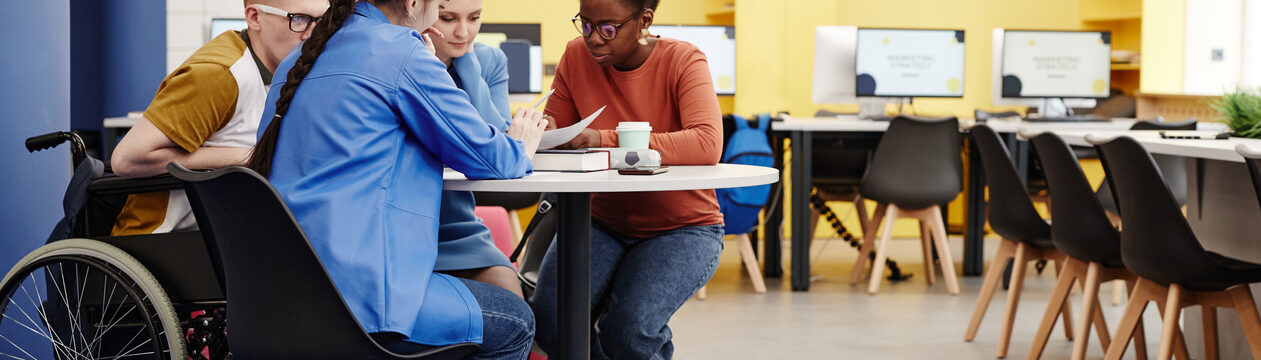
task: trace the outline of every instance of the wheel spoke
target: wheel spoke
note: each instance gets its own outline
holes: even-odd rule
[[[9,354],[1,352],[0,351],[0,356],[4,356],[9,358],[21,360],[27,360],[27,358],[23,358],[19,357]],[[39,360],[37,359],[31,358],[31,360]]]
[[[12,345],[13,347],[22,352],[28,356],[32,359],[36,359],[38,358],[32,355],[24,349],[6,337],[2,334],[0,334],[0,339],[2,339]]]
[[[78,321],[73,316],[70,307],[68,295],[65,290],[64,268],[61,263],[58,263],[58,270],[57,278],[61,278],[61,285],[58,285],[56,277],[48,279],[52,282],[52,287],[56,288],[57,293],[62,301],[66,311],[66,315],[70,323],[69,328],[70,334],[68,334],[69,340],[73,341],[75,332],[77,330],[81,331],[77,325]],[[78,343],[70,343],[73,347],[74,353],[80,356],[84,356],[81,351],[77,348]]]
[[[131,353],[137,349],[145,345],[150,343],[153,339],[147,339],[136,346],[130,348],[125,351],[118,354],[110,358],[114,359],[127,356],[131,356]],[[133,337],[127,344],[122,347],[126,349],[141,333],[145,332],[146,328],[141,328],[141,331],[137,332]]]
[[[32,285],[35,289],[35,295],[33,299],[23,284],[22,289],[28,300],[33,305],[43,321],[45,327],[48,331],[50,337],[55,344],[54,349],[57,353],[62,355],[67,358],[71,358],[71,349],[62,342],[58,333],[53,328],[47,315],[47,312],[43,305],[45,301],[41,296],[41,292],[33,271],[29,276]],[[50,277],[47,281],[53,281]],[[44,275],[47,276],[47,270]]]

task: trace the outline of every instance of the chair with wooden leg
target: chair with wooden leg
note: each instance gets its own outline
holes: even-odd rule
[[[1072,359],[1083,359],[1087,351],[1090,327],[1094,326],[1104,352],[1110,344],[1110,334],[1104,321],[1097,296],[1100,282],[1120,280],[1132,288],[1138,278],[1126,269],[1121,259],[1120,234],[1113,225],[1088,182],[1072,149],[1057,135],[1046,133],[1038,135],[1022,133],[1023,137],[1030,139],[1045,174],[1052,202],[1057,205],[1052,211],[1051,235],[1056,247],[1068,256],[1067,266],[1060,274],[1027,359],[1040,359],[1061,309],[1068,306],[1067,300],[1074,282],[1080,284],[1083,291],[1082,314],[1076,324]],[[1140,324],[1137,328],[1135,346],[1138,359],[1146,359],[1146,346]],[[1065,329],[1073,327],[1066,323]]]
[[[1037,212],[1022,180],[1018,174],[1005,145],[996,132],[986,125],[977,125],[971,129],[971,135],[977,145],[985,174],[989,197],[987,219],[992,230],[1002,237],[996,256],[992,259],[966,333],[965,340],[970,342],[974,339],[1003,273],[1009,261],[1013,263],[1003,324],[997,348],[997,355],[1000,359],[1006,356],[1021,294],[1025,270],[1031,262],[1042,260],[1054,261],[1058,272],[1063,272],[1065,255],[1056,249],[1051,239],[1051,226]],[[1062,311],[1066,323],[1070,322],[1071,314],[1066,306]],[[1066,335],[1071,337],[1071,333],[1066,331]]]
[[[1099,153],[1119,206],[1122,221],[1121,256],[1127,268],[1139,277],[1105,359],[1120,359],[1147,303],[1152,300],[1162,307],[1163,321],[1158,359],[1168,360],[1174,352],[1185,355],[1185,345],[1178,324],[1183,307],[1199,305],[1207,316],[1205,333],[1207,353],[1211,359],[1217,355],[1215,308],[1234,308],[1239,318],[1254,357],[1261,356],[1261,322],[1249,285],[1261,281],[1261,265],[1224,256],[1204,249],[1182,212],[1151,155],[1134,139],[1127,137],[1105,139],[1087,136],[1086,140],[1095,146]]]
[[[960,141],[957,118],[925,119],[900,116],[891,120],[888,129],[874,153],[873,159],[859,191],[864,198],[876,201],[879,205],[864,234],[864,242],[851,275],[851,285],[856,284],[867,263],[868,254],[874,251],[876,255],[872,263],[868,292],[875,294],[881,284],[888,244],[892,240],[893,222],[901,217],[918,219],[921,224],[928,224],[932,230],[930,236],[921,237],[921,241],[934,245],[940,258],[941,269],[949,293],[958,294],[958,283],[940,206],[953,200],[962,189],[962,165],[960,157]],[[878,242],[874,240],[882,227],[884,231]]]

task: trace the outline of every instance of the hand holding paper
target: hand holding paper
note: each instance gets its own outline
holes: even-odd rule
[[[550,130],[543,133],[542,138],[539,144],[539,149],[551,149],[567,143],[580,134],[601,114],[605,107],[602,107],[586,118],[576,124],[567,127],[554,130]]]

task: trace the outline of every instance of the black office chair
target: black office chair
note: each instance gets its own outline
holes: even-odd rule
[[[872,162],[859,188],[859,193],[865,198],[877,201],[879,205],[868,227],[871,231],[864,233],[864,241],[851,275],[851,285],[856,284],[869,255],[874,249],[876,254],[871,271],[868,292],[873,294],[878,291],[881,281],[888,243],[892,240],[892,228],[895,220],[900,217],[916,218],[920,221],[922,247],[926,262],[932,262],[930,246],[935,244],[949,293],[958,295],[958,285],[950,252],[941,207],[955,198],[962,189],[962,166],[960,156],[960,138],[957,118],[928,119],[899,116],[892,120],[874,154]],[[876,250],[875,239],[883,218],[885,231]]]
[[[1055,247],[1068,256],[1065,266],[1061,268],[1050,302],[1047,306],[1028,358],[1037,359],[1041,357],[1061,309],[1069,309],[1068,297],[1075,281],[1083,287],[1082,317],[1077,322],[1073,337],[1079,340],[1074,344],[1073,359],[1079,359],[1086,355],[1090,326],[1094,325],[1105,352],[1109,343],[1109,333],[1101,312],[1098,299],[1099,283],[1122,279],[1132,289],[1137,277],[1125,268],[1121,258],[1120,235],[1097,199],[1072,149],[1057,135],[1050,133],[1035,135],[1022,133],[1035,147],[1047,180],[1052,200],[1056,205],[1052,210],[1051,232]],[[1146,360],[1146,345],[1140,322],[1135,335],[1137,358]],[[1073,326],[1066,321],[1065,330]]]
[[[1162,180],[1161,172],[1152,156],[1134,139],[1127,137],[1104,139],[1087,136],[1087,141],[1096,146],[1116,195],[1122,221],[1121,255],[1125,265],[1139,277],[1116,335],[1111,343],[1106,359],[1120,359],[1148,301],[1156,301],[1163,309],[1164,319],[1158,359],[1169,359],[1172,351],[1183,353],[1182,338],[1177,327],[1182,307],[1200,305],[1204,315],[1206,347],[1210,359],[1216,356],[1216,307],[1234,308],[1242,323],[1254,357],[1261,356],[1261,319],[1258,315],[1249,284],[1261,281],[1261,265],[1224,256],[1204,249],[1183,214],[1169,186]]]
[[[1051,239],[1051,227],[1036,210],[1002,140],[993,129],[985,125],[978,125],[971,128],[972,139],[976,142],[983,165],[989,197],[987,212],[987,218],[993,231],[1002,237],[996,255],[991,261],[965,337],[966,342],[974,339],[997,286],[1009,260],[1013,264],[1005,314],[996,355],[1001,358],[1006,356],[1007,351],[1028,263],[1035,261],[1055,261],[1057,272],[1063,272],[1065,255],[1057,250]],[[1063,313],[1067,329],[1071,327],[1071,316],[1069,308],[1065,307]],[[1072,334],[1066,331],[1070,339]]]
[[[1186,203],[1186,181],[1187,171],[1185,158],[1176,156],[1154,154],[1152,158],[1155,158],[1165,180],[1169,185],[1180,207]],[[1191,130],[1197,129],[1198,121],[1194,118],[1179,122],[1165,122],[1160,118],[1152,120],[1140,120],[1131,125],[1130,130],[1158,131]],[[1114,223],[1120,223],[1117,214],[1117,207],[1108,181],[1105,180],[1096,191],[1098,200],[1107,212]]]
[[[468,343],[436,348],[413,354],[397,354],[384,349],[365,332],[353,316],[299,226],[282,199],[263,177],[245,167],[231,167],[205,172],[193,172],[172,161],[167,167],[170,173],[185,182],[185,188],[216,268],[224,284],[231,327],[228,336],[233,355],[240,358],[261,359],[297,358],[306,359],[459,359],[477,351],[480,345]]]

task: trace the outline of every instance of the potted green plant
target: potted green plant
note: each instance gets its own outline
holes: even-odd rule
[[[1213,101],[1210,105],[1224,116],[1228,125],[1235,136],[1251,138],[1261,138],[1261,89],[1248,90],[1244,89],[1240,89],[1223,95],[1220,99]]]

